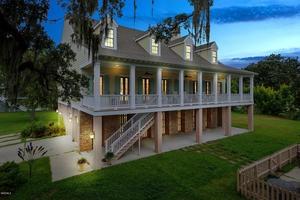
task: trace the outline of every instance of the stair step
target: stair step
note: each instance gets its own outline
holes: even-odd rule
[[[21,137],[21,134],[19,133],[15,133],[17,134],[9,134],[0,136],[0,141],[1,139],[10,138],[17,137]]]

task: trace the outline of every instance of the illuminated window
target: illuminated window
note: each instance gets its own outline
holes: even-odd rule
[[[213,63],[217,63],[217,52],[216,51],[212,51],[212,61]]]
[[[185,57],[187,60],[191,60],[191,46],[187,45],[186,48]]]
[[[105,94],[103,93],[104,91],[104,86],[103,77],[101,74],[100,78],[99,87],[99,94],[101,95]]]
[[[198,89],[197,90],[198,84],[197,85],[198,82],[197,81],[193,81],[193,94],[196,94]]]
[[[167,81],[168,80],[164,79],[162,81],[162,92],[165,96],[167,93]]]
[[[143,78],[142,81],[143,91],[143,95],[149,95],[150,93],[150,82],[149,78]]]
[[[113,29],[109,29],[107,35],[105,39],[105,46],[108,47],[113,48],[114,46],[114,31]]]
[[[151,41],[151,52],[152,54],[156,54],[156,56],[159,52],[159,44],[155,41],[156,40],[152,38]]]
[[[126,77],[121,77],[120,80],[120,95],[128,95],[129,93],[129,89],[128,91],[129,86],[128,83],[129,85],[128,78]]]
[[[211,82],[209,81],[205,81],[205,94],[211,94]]]
[[[222,90],[222,82],[218,82],[218,87],[217,85],[218,89],[217,87],[218,91],[218,94],[222,94],[223,93]]]

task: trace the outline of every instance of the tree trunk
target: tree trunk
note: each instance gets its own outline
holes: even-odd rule
[[[31,121],[34,122],[36,117],[36,113],[34,108],[32,109],[31,110]]]

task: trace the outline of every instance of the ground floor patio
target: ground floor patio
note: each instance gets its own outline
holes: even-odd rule
[[[52,181],[56,181],[73,176],[88,172],[97,169],[108,167],[111,166],[101,161],[104,156],[104,149],[102,149],[103,154],[95,153],[95,151],[86,152],[82,152],[74,151],[66,153],[59,155],[55,155],[50,157],[51,170],[52,174]],[[139,153],[138,144],[133,145],[133,147],[129,150],[119,159],[112,162],[112,166],[119,164],[155,155],[157,154],[154,150],[154,142],[153,138],[144,138],[141,142],[141,148]],[[195,131],[190,133],[181,133],[170,135],[164,135],[162,139],[162,148],[161,153],[162,153],[194,145],[196,145]],[[224,130],[221,128],[214,129],[206,129],[203,133],[203,135],[201,143],[204,143],[228,137],[224,135]],[[80,171],[77,164],[77,160],[81,158],[82,157],[87,159],[89,163],[86,167],[84,171]],[[248,132],[247,129],[236,128],[232,127],[232,136],[237,135]]]

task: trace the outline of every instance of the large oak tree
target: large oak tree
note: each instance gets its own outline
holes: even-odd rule
[[[2,95],[8,98],[9,102],[15,106],[18,102],[18,96],[22,95],[30,99],[29,104],[32,107],[50,105],[59,97],[66,101],[70,101],[81,97],[79,88],[87,86],[86,78],[72,69],[70,64],[74,57],[70,48],[68,45],[63,45],[55,46],[48,36],[44,29],[43,24],[48,21],[49,0],[0,0],[0,72],[2,83]],[[137,0],[58,0],[61,5],[66,9],[66,15],[74,29],[73,39],[79,46],[84,45],[88,48],[93,61],[95,60],[102,37],[102,35],[107,33],[108,24],[116,17],[122,17],[122,10],[125,4],[134,3],[134,17],[139,5]],[[176,34],[183,28],[189,31],[190,35],[193,36],[196,43],[209,42],[210,28],[210,8],[213,4],[213,0],[187,0],[185,1],[193,7],[193,12],[189,13],[181,13],[175,16],[167,18],[160,23],[149,28],[150,33],[155,35],[156,39],[167,43],[174,34]],[[96,15],[101,22],[100,35],[93,32],[93,16]],[[153,8],[156,0],[150,0]],[[36,104],[41,101],[40,105]]]

